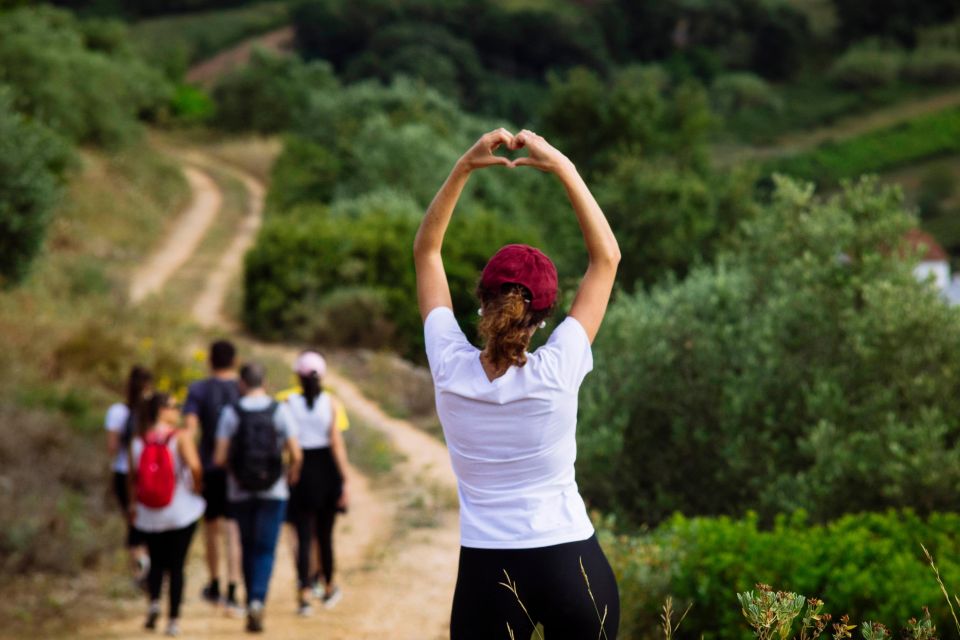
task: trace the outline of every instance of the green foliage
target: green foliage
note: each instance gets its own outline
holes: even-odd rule
[[[950,109],[918,117],[904,123],[877,130],[840,142],[824,144],[810,151],[773,163],[768,170],[816,181],[820,184],[834,184],[843,179],[886,170],[936,156],[957,152],[960,148],[960,109]]]
[[[723,114],[728,114],[747,109],[754,109],[779,111],[783,106],[782,101],[772,87],[761,78],[753,74],[745,72],[727,74],[717,77],[712,84],[710,91],[712,100],[719,112]]]
[[[831,612],[836,623],[844,614],[855,620],[880,620],[896,629],[929,606],[935,620],[950,620],[950,612],[924,557],[920,543],[932,549],[946,584],[955,586],[960,578],[958,525],[960,520],[955,513],[935,513],[924,519],[909,510],[872,514],[845,515],[827,525],[809,525],[803,512],[778,517],[772,529],[761,528],[755,515],[737,521],[727,518],[688,518],[677,515],[649,533],[633,537],[600,534],[621,588],[622,615],[620,631],[623,637],[653,639],[657,626],[658,608],[666,596],[694,605],[685,620],[682,635],[709,639],[740,640],[748,635],[741,612],[731,594],[753,589],[756,583],[764,583],[826,601],[824,613]],[[798,597],[790,601],[784,593],[782,609],[799,603]],[[798,632],[803,622],[795,623],[784,630]],[[756,604],[756,592],[748,601]]]
[[[296,57],[280,56],[258,49],[253,55],[248,65],[225,76],[217,84],[213,93],[217,106],[216,125],[230,131],[254,131],[260,133],[274,133],[288,129],[307,107],[311,93],[337,90],[338,82],[329,65],[321,61],[306,64]]]
[[[97,23],[97,29],[85,34],[80,23],[70,13],[46,7],[31,9],[19,9],[6,13],[0,23],[0,83],[11,86],[15,108],[51,128],[71,141],[104,145],[116,145],[129,139],[137,130],[137,120],[143,114],[159,108],[169,97],[169,88],[162,76],[130,53],[129,49],[115,33],[107,38],[103,23]]]
[[[177,121],[187,124],[198,124],[210,121],[214,115],[216,106],[208,94],[201,89],[187,84],[180,84],[176,88],[170,102],[170,109],[172,114]]]
[[[68,147],[50,131],[38,123],[30,121],[13,110],[11,92],[0,84],[0,285],[18,282],[25,276],[32,261],[41,249],[54,204],[59,196],[64,171],[71,157]]]
[[[268,219],[254,248],[246,257],[244,308],[245,323],[254,331],[270,337],[285,335],[297,327],[309,327],[315,339],[344,339],[351,345],[374,339],[359,335],[336,336],[316,324],[319,314],[340,314],[346,297],[358,302],[357,287],[366,292],[364,303],[378,316],[369,318],[368,328],[374,330],[391,324],[408,357],[422,358],[422,326],[415,294],[415,277],[410,250],[423,210],[412,201],[393,193],[380,197],[359,199],[333,212],[314,206],[305,206]],[[454,217],[444,247],[444,257],[456,312],[464,322],[477,308],[473,296],[477,275],[493,251],[510,242],[536,242],[535,235],[524,229],[506,225],[494,214],[478,212]]]
[[[834,0],[839,21],[840,35],[847,40],[858,39],[869,36],[876,36],[894,38],[906,45],[913,45],[916,28],[925,25],[935,25],[951,19],[960,14],[960,6],[952,0],[926,0],[922,2],[913,2],[909,0]]]
[[[903,69],[903,76],[908,80],[919,84],[940,85],[951,85],[960,82],[960,49],[930,48],[918,48],[911,53]]]
[[[872,46],[858,46],[850,49],[834,62],[829,73],[832,81],[840,87],[851,90],[860,90],[888,86],[894,84],[899,76],[905,57],[902,51],[890,49],[882,49]]]
[[[783,510],[805,508],[819,521],[838,513],[908,505],[922,512],[955,508],[960,454],[957,442],[960,401],[952,391],[960,374],[960,316],[942,302],[933,287],[914,281],[910,260],[902,260],[896,250],[913,220],[904,212],[899,192],[866,179],[821,202],[814,198],[811,188],[778,178],[771,203],[741,225],[739,240],[710,267],[695,268],[685,280],[616,299],[594,346],[596,365],[581,393],[578,466],[581,489],[596,506],[617,512],[630,522],[658,522],[676,510],[691,514],[738,514],[756,508],[766,519]]]

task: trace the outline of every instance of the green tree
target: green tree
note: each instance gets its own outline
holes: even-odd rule
[[[766,518],[784,509],[805,508],[818,520],[843,512],[907,505],[925,511],[956,508],[956,488],[960,482],[960,400],[953,391],[960,375],[960,314],[943,303],[931,285],[916,282],[898,249],[904,232],[915,222],[904,210],[899,192],[868,180],[846,185],[840,194],[818,201],[810,187],[778,177],[771,203],[741,225],[736,244],[722,253],[714,266],[696,267],[686,279],[617,299],[595,346],[596,367],[583,392],[579,457],[581,485],[594,504],[619,511],[632,522],[657,522],[676,510],[691,514],[739,514],[755,508]]]

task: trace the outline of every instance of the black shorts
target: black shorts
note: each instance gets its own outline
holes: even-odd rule
[[[221,468],[210,468],[203,471],[203,497],[206,502],[206,509],[204,517],[207,521],[221,518],[228,517],[227,508],[227,483],[226,470]]]
[[[116,497],[127,527],[126,547],[130,548],[145,545],[145,534],[130,523],[128,514],[129,508],[129,498],[127,480],[129,474],[114,471],[113,480],[114,493]]]

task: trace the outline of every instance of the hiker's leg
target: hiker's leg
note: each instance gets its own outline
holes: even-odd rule
[[[316,533],[319,545],[320,561],[320,565],[326,586],[330,587],[333,582],[334,565],[333,546],[333,531],[336,514],[336,509],[333,505],[322,508],[317,512],[316,523]]]
[[[226,539],[228,589],[235,591],[235,587],[241,577],[241,549],[239,529],[236,522],[233,518],[227,517],[223,521],[223,527]]]
[[[151,603],[160,600],[163,578],[165,560],[164,555],[163,533],[145,533],[150,559],[150,567],[147,579],[148,592]]]
[[[255,557],[252,562],[254,576],[250,584],[251,593],[249,599],[265,602],[274,561],[279,532],[283,521],[286,504],[285,500],[266,499],[253,501],[257,504],[253,525],[255,529],[254,551]]]
[[[451,615],[450,630],[450,640],[509,640],[511,630],[515,638],[525,640],[531,637],[533,628],[513,594],[498,583],[505,582],[503,568],[509,569],[508,555],[499,550],[461,548],[458,574]],[[519,587],[521,599],[525,597],[525,588],[522,583]]]
[[[170,566],[169,570],[170,580],[170,600],[169,617],[173,620],[178,619],[184,585],[184,567],[187,555],[196,527],[195,523],[185,528],[170,532]]]
[[[313,533],[313,511],[302,506],[293,516],[294,520],[293,524],[296,534],[296,563],[299,588],[303,590],[312,587],[311,572],[311,556]]]
[[[235,521],[239,533],[241,557],[241,565],[247,606],[252,602],[252,583],[254,575],[254,566],[256,535],[255,528],[255,501],[251,499],[231,504],[231,516]]]
[[[206,560],[211,585],[219,583],[219,549],[218,545],[221,535],[223,518],[216,518],[204,520],[204,537]]]

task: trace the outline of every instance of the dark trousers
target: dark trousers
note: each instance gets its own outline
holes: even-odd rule
[[[588,540],[532,549],[479,549],[462,547],[451,618],[451,640],[480,640],[509,639],[507,624],[517,638],[530,638],[534,629],[514,594],[499,583],[506,582],[505,569],[516,586],[520,598],[535,623],[543,623],[545,636],[553,640],[580,640],[599,637],[600,621],[606,607],[605,633],[608,640],[616,640],[620,614],[618,587],[613,572],[596,539],[593,535]],[[581,569],[581,559],[597,606],[591,599]]]
[[[316,535],[319,545],[321,567],[324,579],[327,584],[331,582],[334,570],[333,541],[333,531],[336,514],[336,507],[324,507],[326,508],[301,509],[291,517],[297,534],[297,566],[299,586],[303,589],[310,587],[314,577],[310,575],[310,561],[313,536]]]
[[[230,514],[236,520],[240,533],[242,556],[242,566],[248,605],[254,601],[265,602],[274,562],[276,547],[287,504],[286,500],[254,498],[230,504]]]
[[[160,599],[164,573],[169,576],[169,618],[178,619],[184,585],[184,567],[187,554],[196,526],[196,522],[184,528],[161,532],[148,532],[144,534],[150,557],[150,568],[148,576],[148,587],[151,600],[156,601]]]

